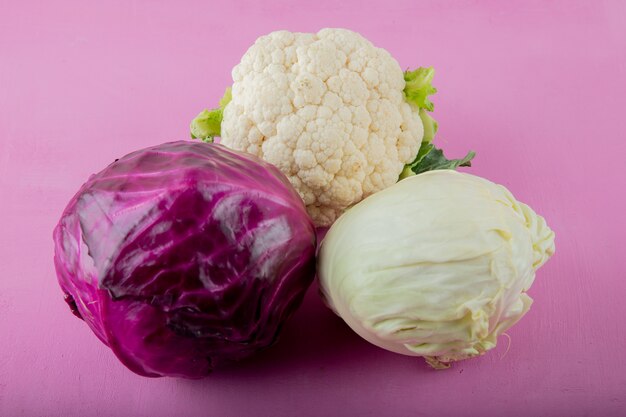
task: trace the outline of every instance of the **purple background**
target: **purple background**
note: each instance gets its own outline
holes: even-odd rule
[[[626,283],[624,241],[626,230],[626,3],[622,1],[368,1],[358,0],[189,2],[141,1],[70,1],[42,2],[0,0],[0,347],[0,416],[360,416],[613,416],[626,414]],[[436,117],[440,124],[439,144],[455,157],[470,148],[478,152],[472,172],[502,184],[544,216],[557,235],[557,254],[539,273],[530,294],[536,301],[528,315],[509,332],[512,342],[501,337],[499,346],[482,358],[456,364],[450,371],[431,371],[418,359],[392,354],[366,344],[322,306],[314,287],[275,347],[249,361],[200,381],[142,378],[125,369],[83,323],[72,316],[63,301],[53,270],[51,232],[68,200],[87,177],[120,156],[139,148],[188,136],[187,124],[203,107],[215,105],[229,81],[231,69],[255,38],[273,30],[315,31],[323,27],[347,27],[360,32],[378,46],[388,49],[404,68],[430,64],[436,67]]]

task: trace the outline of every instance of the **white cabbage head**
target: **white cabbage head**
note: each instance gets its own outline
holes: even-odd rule
[[[554,234],[543,218],[526,205],[517,201],[506,188],[479,177],[449,170],[438,170],[410,177],[365,199],[347,212],[331,227],[320,248],[318,275],[327,304],[357,333],[371,343],[388,350],[407,355],[422,356],[434,367],[445,367],[451,362],[480,355],[496,346],[497,337],[513,325],[529,310],[532,300],[526,293],[533,282],[536,270],[554,253]]]

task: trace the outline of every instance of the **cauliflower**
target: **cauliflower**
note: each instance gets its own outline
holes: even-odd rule
[[[287,177],[305,202],[308,211],[317,226],[328,226],[348,208],[370,195],[396,183],[401,173],[409,175],[423,140],[429,143],[437,124],[424,112],[433,108],[427,97],[436,91],[430,84],[433,73],[432,68],[403,73],[398,63],[386,50],[376,47],[357,33],[343,29],[323,29],[316,34],[279,31],[258,38],[234,68],[232,88],[221,101],[219,109],[202,112],[191,124],[192,137],[211,140],[213,136],[221,136],[221,143],[231,148],[256,155],[278,167]],[[424,139],[425,123],[429,134]]]

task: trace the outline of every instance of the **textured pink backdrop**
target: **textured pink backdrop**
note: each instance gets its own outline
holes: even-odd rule
[[[409,416],[626,416],[626,269],[624,237],[626,230],[626,9],[624,1],[411,1],[317,0],[310,2],[271,1],[192,2],[138,1],[0,1],[0,416],[9,416]],[[64,304],[53,273],[51,232],[66,202],[88,176],[130,150],[187,136],[187,123],[203,106],[215,104],[230,79],[230,70],[257,36],[280,28],[309,32],[327,26],[353,28],[393,54],[403,67],[433,64],[437,70],[436,116],[441,126],[439,141],[455,156],[472,147],[478,153],[472,172],[503,184],[545,216],[557,234],[557,255],[540,271],[531,293],[536,302],[527,317],[509,332],[512,342],[508,351],[505,337],[491,354],[438,373],[427,369],[421,360],[388,353],[366,344],[321,305],[314,288],[308,293],[304,306],[287,326],[279,345],[250,361],[201,381],[142,378],[125,369]]]

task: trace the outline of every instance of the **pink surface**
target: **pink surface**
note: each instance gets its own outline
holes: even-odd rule
[[[383,416],[457,415],[466,416],[626,416],[626,302],[626,259],[624,255],[626,167],[626,9],[623,2],[531,1],[392,2],[317,0],[313,2],[211,2],[117,1],[24,2],[0,0],[0,336],[0,416]],[[508,350],[506,338],[489,354],[439,373],[426,368],[421,360],[392,354],[366,344],[323,307],[313,288],[277,346],[252,360],[201,381],[141,378],[126,370],[82,322],[73,317],[62,300],[53,270],[51,232],[67,201],[85,179],[117,157],[144,146],[187,137],[187,124],[204,106],[216,103],[230,78],[230,70],[257,36],[279,28],[310,32],[326,26],[353,28],[393,54],[403,67],[433,64],[437,70],[436,118],[440,121],[439,142],[455,156],[472,147],[478,154],[472,172],[501,183],[547,218],[557,235],[557,254],[540,272],[530,294],[536,301],[526,318],[509,332],[512,341]]]

